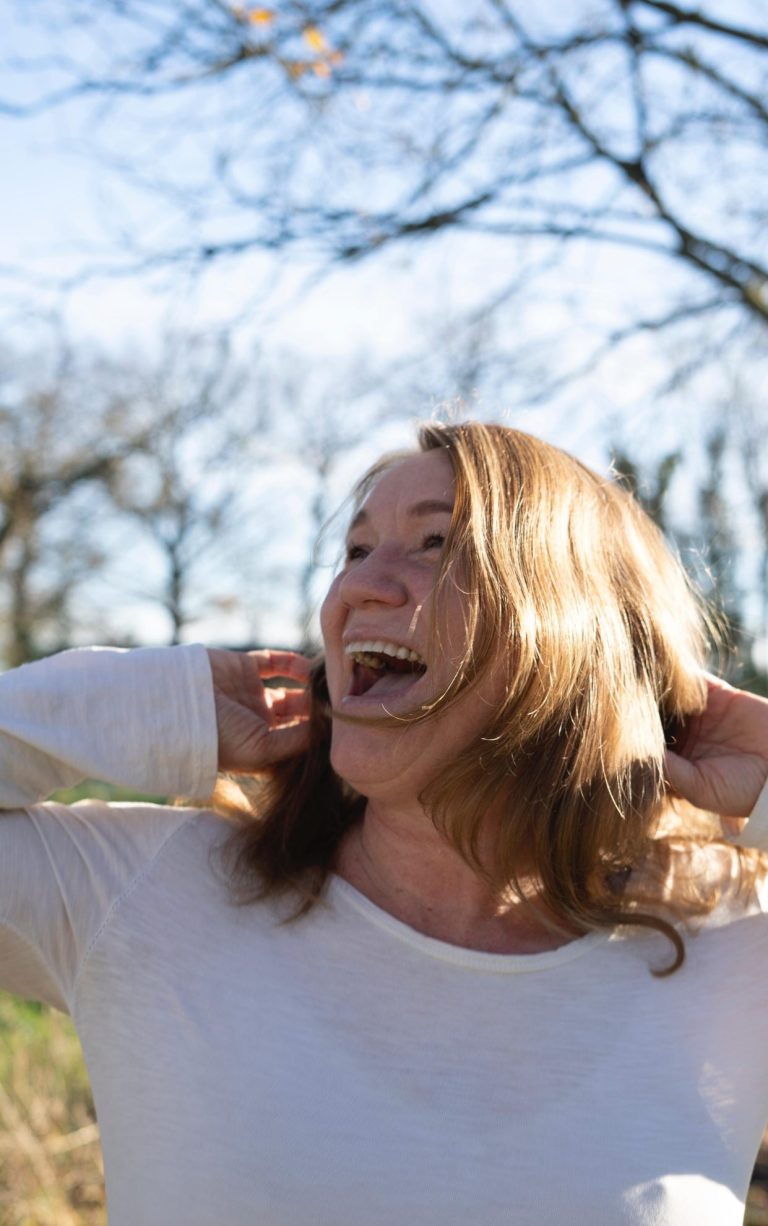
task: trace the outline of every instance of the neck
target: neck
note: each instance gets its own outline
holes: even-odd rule
[[[579,934],[565,930],[561,925],[553,932],[552,921],[531,888],[528,906],[512,896],[500,897],[441,836],[423,810],[414,812],[369,801],[361,823],[352,829],[341,844],[334,871],[380,908],[422,933],[456,946],[500,953],[534,953],[556,948]]]

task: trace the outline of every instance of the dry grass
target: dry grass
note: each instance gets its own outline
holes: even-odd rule
[[[101,1150],[89,1084],[77,1036],[69,1019],[52,1010],[15,1000],[0,992],[0,1226],[106,1226]],[[768,1226],[768,1190],[755,1184],[751,1189],[744,1226]]]
[[[106,1226],[101,1151],[90,1089],[79,1043],[70,1020],[57,1012],[14,1000],[0,993],[0,1226]]]

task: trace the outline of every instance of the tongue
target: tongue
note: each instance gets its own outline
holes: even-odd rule
[[[408,689],[418,679],[421,674],[412,672],[402,672],[386,671],[382,673],[377,673],[375,682],[363,692],[367,694],[382,695],[402,691]]]
[[[352,694],[359,695],[371,693],[379,695],[402,691],[408,688],[422,673],[411,670],[398,672],[387,670],[383,671],[362,665],[356,665]]]

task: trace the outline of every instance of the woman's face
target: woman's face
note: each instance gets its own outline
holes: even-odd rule
[[[457,587],[443,589],[440,623],[442,652],[428,637],[432,599],[444,541],[450,525],[455,490],[451,462],[438,450],[405,459],[381,475],[349,528],[345,564],[331,586],[320,613],[332,710],[361,716],[404,713],[442,692],[454,675],[466,647],[465,598]],[[374,727],[333,719],[331,760],[336,772],[364,795],[410,800],[475,733],[490,713],[487,696],[467,693],[452,709],[420,724],[400,728]],[[407,651],[417,654],[418,660],[402,658]]]

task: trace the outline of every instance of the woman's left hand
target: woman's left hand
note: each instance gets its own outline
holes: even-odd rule
[[[717,813],[725,817],[746,818],[751,812],[768,777],[768,699],[735,688],[707,673],[707,700],[705,710],[687,720],[675,751],[667,750],[665,757],[666,778],[673,790],[697,807]]]
[[[218,734],[218,770],[236,773],[256,773],[285,759],[303,753],[309,745],[309,722],[310,700],[308,686],[313,661],[297,652],[270,649],[244,652],[209,647],[208,654],[212,675]],[[299,682],[298,688],[266,688],[263,683],[266,678],[282,677]]]

